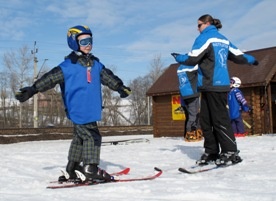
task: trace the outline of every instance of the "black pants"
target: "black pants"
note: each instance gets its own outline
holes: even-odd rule
[[[202,92],[201,95],[200,123],[203,132],[204,140],[204,144],[205,152],[211,154],[215,154],[219,153],[221,148],[221,152],[233,151],[237,151],[237,146],[231,124],[230,119],[226,105],[227,105],[227,92]]]

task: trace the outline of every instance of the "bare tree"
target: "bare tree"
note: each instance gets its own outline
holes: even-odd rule
[[[7,80],[6,73],[2,72],[4,73],[0,73],[0,100],[1,104],[0,111],[1,111],[0,116],[0,122],[2,125],[1,127],[5,128],[7,123],[7,115],[6,111],[7,109],[6,105],[8,96],[7,85]]]
[[[158,78],[163,72],[164,70],[164,65],[159,54],[158,56],[155,56],[151,63],[150,62],[151,68],[149,74],[143,77],[139,77],[135,79],[132,81],[130,86],[132,90],[132,95],[130,96],[132,112],[131,116],[132,116],[134,123],[134,124],[138,125],[149,124],[149,119],[151,115],[151,102],[149,98],[150,97],[146,97],[146,93],[149,88]]]
[[[104,86],[102,89],[103,99],[103,107],[102,120],[102,124],[105,125],[119,125],[120,121],[120,119],[118,115],[116,113],[117,108],[118,110],[120,100],[119,99],[119,98],[114,97],[113,93],[108,87]]]
[[[7,68],[9,70],[10,76],[9,76],[12,92],[13,90],[14,94],[17,89],[25,85],[29,85],[31,83],[32,79],[31,72],[32,74],[32,67],[31,65],[32,57],[30,53],[30,49],[26,46],[21,47],[17,52],[13,51],[10,51],[4,54],[3,58],[4,64]]]
[[[21,47],[18,51],[10,51],[4,54],[3,58],[4,66],[7,68],[8,72],[7,76],[9,80],[10,86],[10,90],[14,96],[15,92],[20,88],[25,85],[30,83],[31,81],[31,63],[32,59],[29,48],[26,46]],[[28,125],[29,117],[30,116],[23,115],[21,116],[22,112],[22,108],[23,104],[20,104],[20,106],[19,113],[15,116],[13,117],[18,117],[19,119],[19,124],[21,127],[21,117],[25,119]],[[29,110],[28,102],[23,105],[26,106]],[[29,114],[28,110],[25,111]],[[11,123],[14,124],[15,122]]]
[[[148,106],[146,95],[145,95],[148,88],[150,84],[150,77],[148,76],[144,76],[146,77],[139,77],[135,79],[131,82],[130,88],[132,89],[132,93],[130,97],[131,103],[132,112],[131,115],[133,119],[135,125],[140,125],[147,124],[147,104]]]
[[[105,125],[123,125],[126,123],[129,125],[133,124],[129,118],[129,107],[130,106],[125,103],[122,102],[124,101],[120,98],[118,93],[111,90],[107,87],[105,85],[102,89],[103,99],[103,107],[102,124]]]
[[[150,82],[151,86],[159,77],[164,71],[164,62],[162,60],[161,55],[156,55],[153,59],[150,64],[151,68],[149,74],[150,81],[151,83]]]

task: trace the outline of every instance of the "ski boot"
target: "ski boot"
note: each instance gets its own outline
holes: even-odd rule
[[[113,177],[104,170],[100,169],[97,164],[90,164],[88,165],[84,165],[83,169],[83,173],[85,177],[85,181],[84,182],[92,183],[95,182],[107,182],[112,181]]]
[[[63,173],[63,175],[58,178],[58,182],[60,182],[60,183],[72,181],[73,183],[77,178],[77,174],[76,176],[75,170],[79,170],[80,172],[82,169],[82,165],[81,167],[79,162],[68,161],[68,163],[66,167],[66,171],[62,171]]]
[[[185,136],[185,141],[190,142],[192,142],[201,141],[203,136],[202,131],[201,129],[192,128],[192,130],[187,132]]]
[[[240,156],[238,155],[239,153],[239,151],[233,152],[229,151],[227,152],[223,152],[221,153],[219,158],[215,161],[216,165],[221,166],[226,165],[230,163],[234,164],[237,163],[241,162],[242,160]]]
[[[197,138],[200,142],[201,141],[203,137],[203,133],[201,129],[196,129],[196,132]]]
[[[248,135],[248,133],[246,132],[242,133],[234,133],[234,135],[236,138],[239,137],[244,137]]]
[[[196,165],[197,164],[201,166],[208,165],[209,163],[213,163],[214,162],[219,158],[219,154],[212,154],[204,153],[199,160],[196,161]]]
[[[190,142],[192,142],[197,141],[197,137],[196,132],[195,130],[191,131],[187,131],[185,137],[185,141]]]

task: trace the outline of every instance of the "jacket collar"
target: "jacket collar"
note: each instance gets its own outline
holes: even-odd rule
[[[202,34],[206,33],[210,31],[218,31],[216,27],[214,25],[210,25],[204,29],[201,33]]]

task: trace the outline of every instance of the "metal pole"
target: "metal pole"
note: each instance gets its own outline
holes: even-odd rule
[[[147,113],[148,113],[147,117],[148,121],[148,125],[150,125],[150,98],[148,95],[147,100],[148,104],[147,102],[148,106],[148,108],[146,109],[148,109]]]
[[[33,97],[34,104],[33,107],[34,105],[33,111],[34,109],[33,114],[33,124],[34,128],[38,128],[38,114],[37,95],[36,93]],[[30,52],[34,55],[34,82],[36,81],[37,77],[37,63],[38,61],[36,55],[35,55],[38,51],[38,49],[36,47],[36,40],[34,43],[34,50]]]

